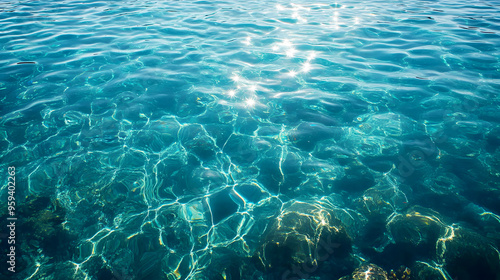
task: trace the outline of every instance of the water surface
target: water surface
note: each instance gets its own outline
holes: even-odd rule
[[[500,34],[499,1],[294,1],[0,1],[0,157],[4,181],[1,196],[7,210],[7,166],[16,167],[17,237],[17,273],[2,268],[1,274],[8,279],[337,279],[370,262],[401,276],[407,266],[413,279],[500,279],[500,205]]]

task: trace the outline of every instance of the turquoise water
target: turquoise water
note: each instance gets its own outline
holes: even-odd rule
[[[435,279],[500,279],[500,30],[500,1],[294,1],[0,1],[0,163],[2,172],[1,207],[1,279],[284,279],[377,279],[376,274],[389,273],[393,279]],[[15,166],[16,232],[16,273],[7,270],[8,166]]]

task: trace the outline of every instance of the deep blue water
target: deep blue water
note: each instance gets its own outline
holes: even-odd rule
[[[0,1],[0,97],[1,243],[1,279],[171,279],[266,279],[287,280],[376,279],[377,274],[389,273],[393,279],[433,279],[500,279],[500,2],[495,0],[373,1],[166,1]],[[16,273],[8,270],[8,167],[15,167]]]

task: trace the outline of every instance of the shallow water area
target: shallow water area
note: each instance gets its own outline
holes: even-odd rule
[[[473,1],[282,1],[0,1],[0,169],[2,173],[0,220],[16,217],[15,272],[9,271],[7,234],[1,238],[0,274],[2,279],[264,279],[317,279],[500,279],[500,16],[499,0]],[[15,193],[9,187],[9,167],[15,167]],[[15,214],[10,213],[6,204],[10,196],[15,196]]]

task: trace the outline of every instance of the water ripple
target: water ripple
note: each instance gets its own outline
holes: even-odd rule
[[[313,226],[324,229],[327,214],[337,232],[350,232],[348,239],[357,249],[348,252],[352,258],[338,258],[323,267],[319,258],[306,265],[321,264],[312,271],[293,271],[299,278],[341,277],[354,271],[358,259],[365,259],[387,269],[403,263],[428,275],[462,277],[457,253],[477,248],[486,274],[493,270],[499,241],[498,205],[499,159],[500,22],[496,0],[479,1],[451,0],[407,2],[389,1],[306,2],[267,1],[82,1],[67,0],[48,3],[37,1],[3,2],[0,11],[0,166],[15,165],[19,183],[16,195],[26,223],[21,225],[27,237],[19,237],[26,263],[15,279],[94,279],[286,279],[288,265],[260,254],[277,245],[265,239],[270,236],[290,236],[302,250],[310,250],[317,232],[309,233]],[[392,254],[400,244],[404,254],[436,250],[436,254],[415,255],[416,263],[404,263]],[[281,226],[280,217],[295,216],[297,227]],[[467,269],[465,279],[481,278]],[[292,252],[298,262],[303,252]],[[292,228],[303,235],[282,231]],[[50,242],[61,239],[59,248]],[[49,197],[51,205],[39,202]],[[304,213],[292,209],[304,207]]]

